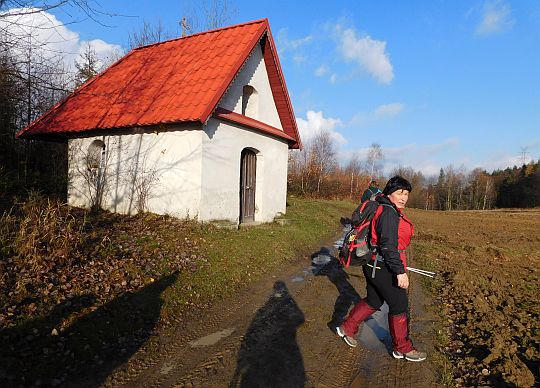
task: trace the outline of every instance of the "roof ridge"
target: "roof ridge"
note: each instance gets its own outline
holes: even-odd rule
[[[266,22],[268,25],[268,19],[266,18],[251,21],[239,24],[223,27],[196,33],[182,37],[175,38],[138,47],[132,50],[133,51],[144,49],[162,44],[169,43],[202,35],[211,33],[222,32],[222,31],[234,28],[241,27],[253,24],[262,23]]]

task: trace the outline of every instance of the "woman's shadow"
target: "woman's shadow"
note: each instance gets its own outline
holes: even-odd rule
[[[277,281],[274,285],[272,294],[264,306],[258,310],[245,335],[240,348],[237,360],[237,367],[233,378],[229,387],[304,387],[306,379],[302,355],[296,340],[297,328],[304,323],[304,315],[288,291],[287,287],[283,281]]]
[[[348,313],[349,309],[359,302],[361,298],[349,281],[351,275],[344,271],[343,267],[335,257],[331,255],[330,250],[326,247],[321,247],[321,249],[311,255],[313,267],[312,272],[317,276],[326,276],[335,286],[339,294],[334,304],[334,308],[332,318],[327,324],[330,329],[335,333],[337,327],[341,325]]]

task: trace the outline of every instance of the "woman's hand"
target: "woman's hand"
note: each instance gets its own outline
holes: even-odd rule
[[[405,273],[401,274],[399,274],[397,275],[397,279],[398,287],[405,289],[407,289],[409,285],[409,282],[408,275]]]

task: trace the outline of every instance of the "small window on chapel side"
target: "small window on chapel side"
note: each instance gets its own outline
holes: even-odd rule
[[[90,169],[96,169],[100,167],[103,156],[105,149],[105,145],[103,141],[99,140],[94,140],[89,146],[87,154],[87,167]]]
[[[242,103],[242,114],[256,119],[258,116],[258,94],[255,88],[249,85],[245,85],[243,88]]]

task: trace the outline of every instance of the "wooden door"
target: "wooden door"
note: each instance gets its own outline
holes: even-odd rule
[[[240,222],[243,223],[245,222],[254,221],[255,203],[256,175],[256,154],[252,151],[247,149],[243,149],[241,156],[240,192]]]

